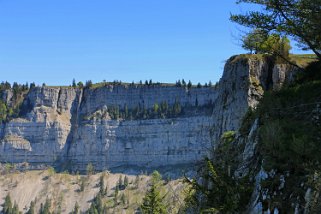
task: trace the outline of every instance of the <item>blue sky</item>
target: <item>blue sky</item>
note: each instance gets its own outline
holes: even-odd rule
[[[85,81],[90,79],[94,82],[120,80],[128,82],[150,79],[161,82],[174,82],[178,79],[192,80],[195,84],[199,82],[218,81],[223,71],[224,61],[233,55],[246,52],[237,45],[238,26],[229,21],[230,13],[244,12],[246,8],[235,4],[234,0],[221,1],[205,0],[56,0],[52,1],[36,0],[0,0],[0,81],[16,81],[20,83],[33,82],[40,84],[44,82],[48,85],[70,85],[74,77],[78,81]]]

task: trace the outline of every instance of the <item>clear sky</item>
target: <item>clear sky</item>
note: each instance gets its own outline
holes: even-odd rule
[[[48,85],[70,85],[74,77],[78,81],[85,81],[90,79],[94,82],[120,80],[128,82],[150,79],[161,82],[174,82],[178,79],[190,80],[194,83],[214,82],[218,81],[223,71],[224,61],[233,55],[246,52],[237,45],[238,26],[228,20],[231,12],[238,13],[244,11],[234,0],[221,1],[207,0],[52,0],[0,0],[0,81],[4,81],[24,83],[33,81],[39,84],[44,82]]]

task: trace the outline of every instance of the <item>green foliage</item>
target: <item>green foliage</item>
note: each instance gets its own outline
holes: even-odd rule
[[[5,103],[1,100],[0,101],[0,122],[5,121],[7,117],[7,107]]]
[[[72,81],[72,87],[75,88],[76,88],[76,82],[74,78]]]
[[[186,178],[185,182],[189,184],[188,195],[186,199],[188,209],[193,212],[198,213],[211,213],[213,210],[213,213],[236,213],[241,211],[245,209],[246,204],[250,197],[252,191],[248,182],[247,178],[237,180],[228,175],[225,170],[221,168],[217,165],[214,165],[213,162],[208,159],[206,159],[200,175],[201,179],[193,180]]]
[[[105,213],[106,209],[106,206],[104,206],[102,198],[102,196],[99,192],[95,198],[94,198],[92,203],[91,204],[90,208],[86,211],[86,213],[91,214],[96,214]]]
[[[79,214],[80,210],[80,208],[78,202],[76,202],[74,208],[71,213],[72,214]]]
[[[311,49],[321,61],[321,15],[320,10],[321,0],[267,0],[263,1],[259,0],[238,0],[237,3],[250,3],[262,6],[262,10],[258,11],[251,11],[243,15],[232,15],[231,20],[241,25],[256,29],[261,29],[279,34],[285,34],[295,38],[301,45],[305,49]]]
[[[83,192],[85,188],[86,182],[87,179],[85,177],[81,177],[80,180],[81,184],[80,182],[80,187],[79,191],[82,192]]]
[[[21,214],[21,212],[19,212],[19,208],[17,203],[15,202],[13,207],[12,210],[12,214]]]
[[[135,184],[135,188],[138,189],[139,185],[139,181],[140,181],[139,175],[136,175],[134,183]]]
[[[94,174],[94,170],[95,172],[94,167],[92,163],[89,163],[86,168],[87,174],[88,175],[90,175]]]
[[[251,126],[252,126],[254,121],[257,116],[253,110],[252,108],[249,108],[246,113],[242,119],[241,127],[239,129],[239,133],[244,136],[248,135],[250,131]]]
[[[51,167],[48,167],[47,171],[49,176],[51,176],[55,174],[55,169],[54,168],[50,166]]]
[[[265,171],[269,172],[273,172],[273,176],[269,176],[266,180],[261,183],[262,191],[271,196],[264,201],[264,209],[268,209],[272,210],[278,208],[279,212],[294,212],[293,204],[299,204],[303,206],[306,203],[304,198],[307,187],[301,185],[307,183],[307,177],[313,177],[314,174],[321,171],[320,165],[321,159],[320,155],[321,151],[320,144],[321,135],[320,128],[320,115],[317,110],[320,102],[321,78],[315,73],[320,73],[320,68],[317,63],[313,63],[313,66],[308,66],[306,71],[299,79],[299,81],[283,88],[278,91],[266,91],[255,111],[250,111],[243,121],[242,127],[248,133],[251,122],[255,117],[259,119],[259,144],[258,148],[260,156],[258,159],[263,159],[262,163]],[[316,191],[314,196],[315,200],[319,200],[316,193],[319,192],[318,181],[315,176],[315,181],[310,181],[310,187]],[[280,189],[282,179],[287,184]]]
[[[227,131],[223,133],[221,137],[221,139],[222,139],[224,143],[228,144],[234,141],[235,139],[236,132],[234,131]]]
[[[84,86],[83,81],[82,83],[81,81],[77,83],[77,85],[79,88],[83,88]]]
[[[11,172],[14,168],[14,165],[9,163],[6,163],[5,166],[5,173],[7,174]]]
[[[167,118],[174,118],[179,116],[183,114],[183,108],[180,103],[179,101],[175,101],[175,103],[171,106],[170,107],[166,101],[159,103],[155,103],[152,108],[147,109],[147,108],[139,106],[135,107],[136,108],[129,109],[127,105],[125,105],[123,109],[118,106],[108,106],[107,110],[108,114],[113,120],[124,119],[128,120],[141,119]],[[210,108],[210,104],[209,106],[206,106],[206,108]]]
[[[31,201],[29,209],[26,214],[35,214],[36,213],[35,208],[35,202],[33,201]]]
[[[286,59],[289,58],[289,52],[291,48],[290,41],[287,37],[281,37],[280,35],[276,34],[273,34],[269,35],[265,42],[261,45],[262,52],[271,53],[272,55],[281,56],[281,57]]]
[[[189,79],[189,81],[187,85],[188,89],[192,88],[192,83]]]
[[[124,178],[124,185],[126,189],[129,184],[128,177],[126,175]]]
[[[122,193],[120,199],[122,205],[126,205],[126,197],[124,193]]]
[[[106,193],[106,189],[104,181],[104,177],[105,176],[101,175],[99,181],[99,192],[101,195],[105,195]]]
[[[87,80],[85,84],[85,88],[90,88],[94,85],[93,84],[91,80]]]
[[[122,175],[120,175],[118,181],[117,185],[119,189],[124,189],[124,185],[122,177]]]
[[[10,104],[8,104],[3,100],[0,99],[0,123],[3,122],[9,121],[9,120],[18,116],[21,114],[21,104],[23,100],[24,96],[29,89],[28,83],[22,85],[15,82],[14,82],[12,88],[9,82],[2,82],[0,85],[0,98],[4,90],[11,90],[13,93]]]
[[[10,195],[8,194],[5,198],[4,204],[1,206],[3,206],[3,210],[4,214],[11,214],[12,212],[13,205],[12,204]]]
[[[255,29],[242,38],[242,43],[243,41],[242,47],[247,50],[249,50],[252,54],[252,50],[253,51],[258,54],[270,54],[276,57],[279,61],[282,60],[289,60],[289,52],[291,48],[289,39],[288,38],[284,36],[282,37],[278,34],[274,33],[269,35],[265,30],[259,29]]]
[[[155,115],[156,114],[158,114],[159,108],[159,106],[156,102],[153,107]]]
[[[116,206],[118,203],[118,199],[119,189],[119,185],[116,185],[114,195],[114,200],[113,198],[114,202],[114,206]]]
[[[173,104],[169,105],[167,101],[163,101],[159,103],[154,103],[154,105],[147,109],[144,105],[139,104],[135,107],[129,107],[125,103],[124,107],[112,105],[106,107],[106,109],[102,109],[88,116],[82,116],[86,120],[90,120],[94,118],[104,118],[109,117],[114,120],[142,120],[142,119],[175,118],[179,117],[187,113],[193,112],[194,113],[199,112],[211,114],[214,106],[214,104],[211,100],[204,104],[199,105],[199,101],[195,98],[195,105],[182,105],[178,97]]]
[[[47,197],[44,205],[42,207],[42,203],[41,205],[40,212],[38,213],[43,214],[51,214],[50,210],[51,208],[51,200]]]
[[[154,171],[152,174],[151,182],[150,186],[143,199],[143,202],[141,206],[142,212],[145,214],[163,214],[167,213],[164,201],[163,203],[165,195],[163,197],[161,194],[161,186],[162,182],[160,173],[158,171]]]
[[[182,86],[185,87],[186,87],[186,83],[184,79],[182,79]]]
[[[244,36],[243,37],[241,41],[242,41],[242,48],[246,49],[244,50],[249,50],[252,54],[253,50],[255,53],[260,53],[262,44],[266,41],[268,36],[266,31],[259,29],[254,29],[253,31]]]

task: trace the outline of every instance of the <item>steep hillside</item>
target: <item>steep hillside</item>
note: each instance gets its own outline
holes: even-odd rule
[[[225,131],[238,129],[241,120],[248,108],[256,105],[264,90],[273,87],[278,87],[288,80],[292,75],[288,66],[270,63],[270,59],[239,56],[231,58],[227,61],[222,78],[214,87],[187,87],[156,84],[147,85],[123,84],[107,84],[93,87],[79,88],[57,87],[34,87],[25,93],[17,114],[4,121],[0,130],[0,161],[4,163],[29,163],[24,166],[41,168],[45,165],[52,165],[56,167],[83,171],[90,162],[99,170],[121,168],[144,168],[166,167],[192,164],[202,160],[212,147],[213,142]],[[14,99],[12,89],[2,91],[3,100],[8,107]]]
[[[320,63],[309,60],[309,65],[303,70],[298,72],[292,80],[281,87],[273,87],[266,91],[255,108],[249,109],[243,119],[239,130],[231,130],[224,133],[218,142],[211,159],[207,161],[199,174],[202,178],[189,183],[197,191],[190,196],[190,209],[197,212],[201,210],[215,210],[219,213],[238,213],[242,212],[247,213],[320,213],[320,189],[321,119],[321,68]]]
[[[104,180],[104,192],[103,203],[108,213],[134,213],[138,211],[150,182],[150,176],[142,174],[136,176],[132,175],[116,174],[112,174],[108,172],[104,172],[91,175],[71,175],[66,172],[62,173],[55,173],[53,169],[49,168],[48,170],[41,170],[22,172],[15,172],[7,173],[0,177],[0,204],[4,204],[4,198],[9,194],[13,204],[17,203],[20,211],[24,213],[28,211],[30,206],[31,202],[35,202],[35,211],[39,210],[42,205],[45,205],[47,199],[50,199],[51,212],[58,213],[69,213],[74,209],[76,202],[79,206],[79,211],[83,212],[88,210],[94,199],[100,190],[101,178]],[[179,209],[183,207],[184,193],[184,186],[180,179],[162,183],[162,196],[165,196],[164,201],[167,207],[168,213],[177,213]],[[120,178],[124,181],[125,175],[128,179],[128,186],[119,189],[117,196],[115,198],[115,192]],[[2,209],[0,205],[0,213]]]
[[[305,72],[292,84],[283,88],[278,91],[272,91],[266,93],[257,108],[248,119],[248,121],[256,121],[252,131],[256,130],[256,144],[252,157],[256,155],[259,161],[255,168],[262,167],[256,177],[256,186],[253,201],[254,209],[273,210],[282,213],[288,212],[305,213],[317,213],[321,212],[320,201],[320,181],[319,177],[320,173],[321,135],[321,93],[321,78],[320,74],[321,68],[319,63],[312,63],[307,67]]]

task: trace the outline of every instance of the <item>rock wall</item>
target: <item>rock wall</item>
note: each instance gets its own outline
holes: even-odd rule
[[[216,87],[189,88],[158,85],[147,86],[141,85],[109,85],[96,88],[79,89],[59,87],[38,87],[31,89],[24,99],[21,110],[21,116],[3,124],[0,133],[0,162],[7,162],[16,163],[27,162],[32,166],[47,164],[52,165],[70,164],[76,170],[84,170],[88,163],[92,163],[96,169],[112,169],[118,167],[143,167],[152,168],[174,166],[195,163],[203,158],[210,150],[218,137],[225,131],[238,129],[241,119],[249,107],[254,107],[268,85],[282,84],[283,73],[285,73],[285,68],[281,66],[274,69],[268,61],[249,57],[236,56],[229,59],[225,66],[223,75]],[[193,111],[171,118],[140,119],[130,120],[123,119],[113,120],[109,117],[97,116],[95,112],[103,111],[113,106],[132,109],[138,106],[148,109],[153,107],[154,103],[160,103],[165,101],[170,105],[178,102],[184,107],[193,107]],[[272,71],[279,74],[281,78],[272,78]],[[202,108],[211,105],[210,113]]]

